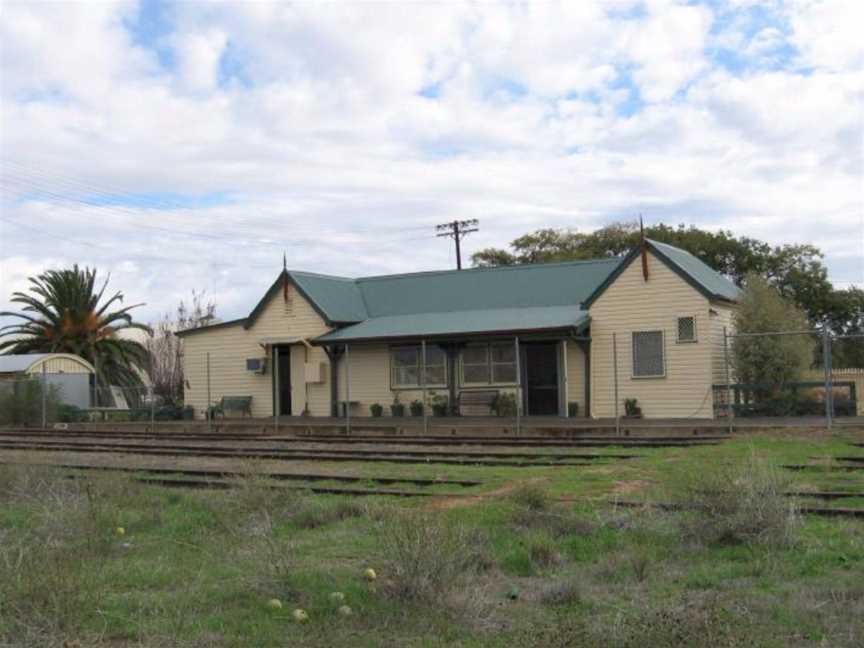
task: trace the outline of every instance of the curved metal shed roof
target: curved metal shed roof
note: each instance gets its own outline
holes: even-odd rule
[[[95,368],[86,360],[77,355],[62,353],[43,353],[39,354],[18,354],[0,355],[0,373],[27,373],[36,368],[43,363],[51,360],[60,359],[70,360],[80,365],[85,368],[91,373],[95,373]]]

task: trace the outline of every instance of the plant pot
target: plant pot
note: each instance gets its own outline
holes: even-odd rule
[[[383,407],[379,404],[374,404],[370,406],[370,412],[372,417],[383,417]]]
[[[410,407],[410,413],[412,417],[422,417],[424,412],[423,405],[419,403],[417,404],[412,403]]]
[[[391,416],[396,417],[405,417],[405,405],[400,403],[401,404],[394,404],[390,406]]]
[[[447,416],[448,410],[448,404],[442,404],[440,405],[436,404],[432,406],[433,416],[438,417],[443,417]]]

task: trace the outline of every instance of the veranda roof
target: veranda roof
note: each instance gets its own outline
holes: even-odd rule
[[[377,317],[337,330],[316,338],[313,342],[322,344],[363,341],[449,337],[464,335],[481,335],[532,333],[547,331],[574,331],[587,325],[589,318],[588,312],[582,310],[577,306],[553,306],[549,307],[536,307],[435,312]]]

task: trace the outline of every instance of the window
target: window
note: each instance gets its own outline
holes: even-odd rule
[[[662,331],[642,331],[632,333],[633,357],[633,378],[665,377],[664,341]]]
[[[421,377],[422,361],[421,346],[406,346],[391,348],[391,382],[394,387],[422,387]],[[429,345],[426,349],[426,385],[432,387],[441,387],[446,386],[446,353],[439,346]]]
[[[677,319],[677,343],[691,343],[697,341],[696,330],[696,322],[695,317],[690,316],[688,317],[681,317]]]
[[[496,343],[487,345],[472,345],[464,348],[461,355],[462,385],[512,384],[517,382],[516,360],[514,344],[508,343]]]
[[[486,344],[481,346],[469,346],[462,350],[462,384],[486,384],[490,383],[491,377],[491,372],[489,362],[489,348]]]

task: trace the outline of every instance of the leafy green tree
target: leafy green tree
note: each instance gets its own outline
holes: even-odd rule
[[[644,228],[648,238],[685,249],[741,286],[748,275],[754,273],[763,276],[785,297],[790,299],[806,311],[812,323],[821,324],[831,317],[833,322],[846,322],[854,317],[854,312],[841,310],[843,305],[849,305],[849,299],[835,298],[833,286],[829,282],[820,249],[808,244],[774,246],[750,237],[736,237],[729,231],[707,231],[692,226],[659,224]],[[640,230],[637,222],[612,223],[589,234],[569,229],[542,229],[515,239],[510,245],[511,251],[488,247],[471,256],[476,266],[490,266],[588,259],[623,255],[640,242]]]
[[[731,359],[736,380],[740,383],[765,385],[764,394],[776,393],[784,384],[800,380],[803,374],[813,363],[816,344],[814,337],[806,335],[762,335],[751,337],[734,337],[731,346]],[[748,276],[734,316],[734,327],[736,334],[756,334],[780,332],[804,331],[810,328],[806,314],[793,303],[782,296],[776,288],[760,275],[753,274]]]
[[[148,326],[133,321],[130,311],[142,304],[111,310],[112,306],[123,302],[123,293],[118,291],[109,298],[103,300],[108,283],[108,279],[96,290],[96,269],[81,269],[76,265],[70,269],[47,271],[37,277],[31,277],[29,293],[14,292],[10,301],[22,305],[22,312],[0,312],[0,316],[18,318],[21,322],[0,328],[0,338],[8,338],[0,342],[0,352],[18,354],[59,352],[75,354],[87,360],[96,367],[100,388],[115,385],[126,388],[136,388],[142,385],[141,373],[148,367],[148,352],[140,342],[121,336],[122,331],[138,330],[151,332]]]

